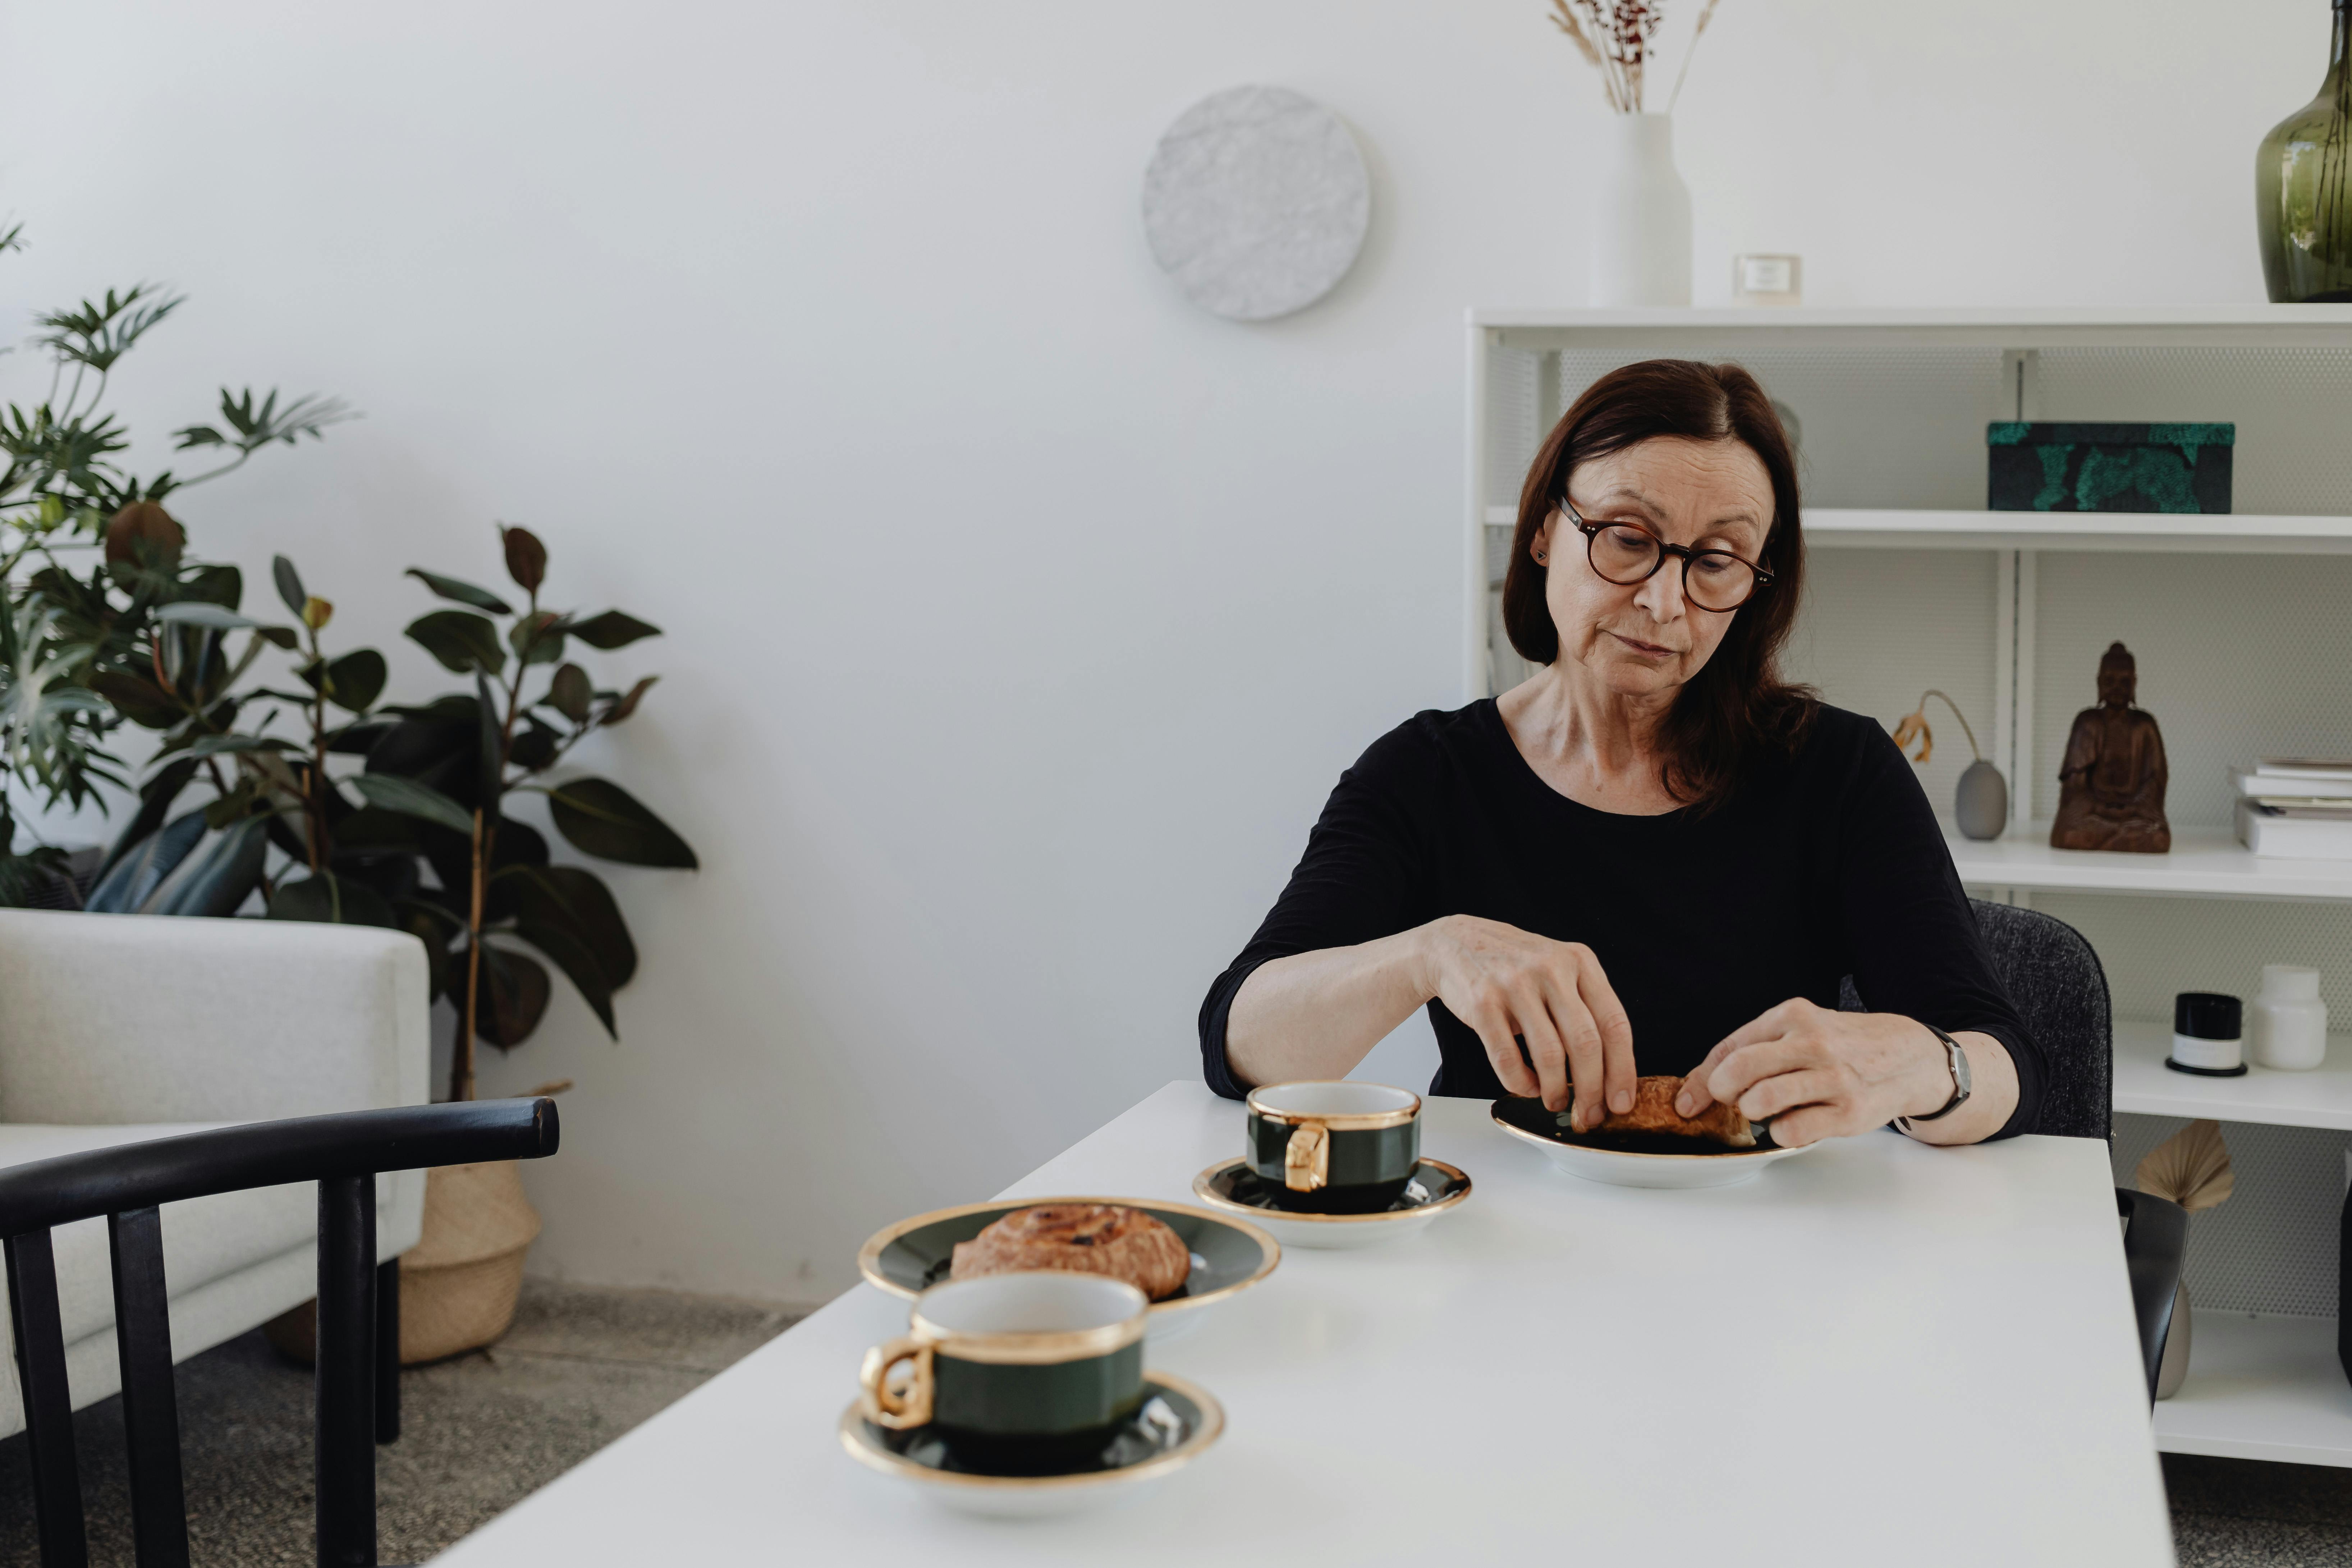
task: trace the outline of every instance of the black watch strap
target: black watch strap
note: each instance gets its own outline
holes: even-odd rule
[[[1923,1024],[1944,1046],[1948,1054],[1948,1064],[1953,1079],[1953,1093],[1945,1104],[1935,1112],[1920,1116],[1897,1118],[1894,1124],[1906,1134],[1916,1123],[1938,1120],[1955,1111],[1971,1097],[1970,1073],[1965,1051],[1949,1033],[1931,1024]]]

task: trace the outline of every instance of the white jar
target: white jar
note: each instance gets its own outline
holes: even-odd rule
[[[2326,1051],[2326,1008],[2319,994],[2319,973],[2315,969],[2273,963],[2263,967],[2261,987],[2249,1012],[2248,1029],[2254,1062],[2267,1069],[2306,1070],[2322,1066]]]

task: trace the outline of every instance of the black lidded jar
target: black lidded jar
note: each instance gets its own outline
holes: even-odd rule
[[[2164,1065],[2172,1069],[2198,1076],[2235,1077],[2246,1074],[2242,1043],[2242,1004],[2237,996],[2221,994],[2184,991],[2176,996],[2172,1047]]]

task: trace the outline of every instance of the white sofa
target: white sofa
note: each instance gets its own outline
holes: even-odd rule
[[[0,1165],[246,1121],[426,1102],[430,1063],[428,984],[425,952],[415,936],[378,929],[246,919],[226,920],[0,910]],[[315,1295],[316,1185],[302,1184],[165,1205],[162,1219],[173,1359],[183,1360],[257,1326]],[[71,1401],[77,1409],[115,1394],[120,1384],[104,1219],[61,1226],[54,1235]],[[392,1258],[416,1244],[422,1224],[424,1173],[415,1171],[378,1178],[378,1258]],[[9,1319],[0,1313],[0,1437],[24,1427]]]

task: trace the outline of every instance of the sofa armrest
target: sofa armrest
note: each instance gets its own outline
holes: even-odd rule
[[[425,949],[415,935],[381,929],[288,921],[0,910],[0,1121],[72,1124],[247,1121],[426,1102],[430,1065],[428,979]]]

